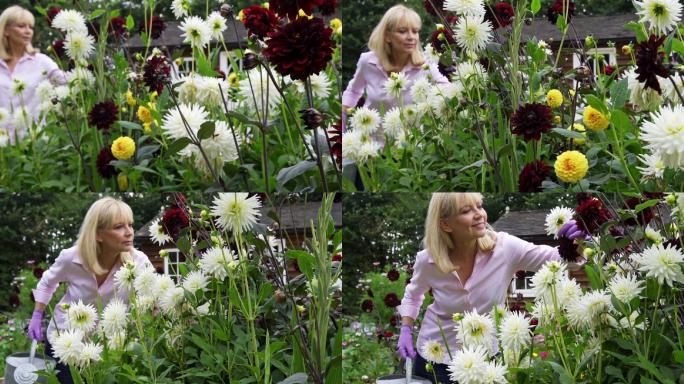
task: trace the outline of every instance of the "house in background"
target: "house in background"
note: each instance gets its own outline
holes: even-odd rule
[[[545,228],[545,220],[549,210],[531,210],[529,211],[510,211],[505,214],[494,223],[492,225],[496,231],[506,232],[519,238],[534,244],[556,246],[560,243],[552,236],[547,234]],[[519,278],[512,276],[511,286],[509,291],[511,296],[515,297],[520,293],[524,299],[535,299],[530,290],[531,286],[531,278],[535,272],[533,271],[526,271],[524,278]],[[575,279],[581,287],[585,288],[589,287],[589,281],[583,269],[575,271],[569,272],[569,276]]]
[[[189,44],[184,43],[179,21],[165,21],[165,28],[160,37],[151,41],[150,47],[150,51],[156,47],[173,59],[179,58],[182,65],[177,65],[174,60],[172,75],[174,80],[190,73],[193,61],[192,53],[192,49]],[[227,50],[221,50],[219,57],[219,69],[227,75],[232,69],[230,64],[229,57],[239,63],[233,50],[246,47],[246,42],[247,32],[242,22],[229,20],[226,24],[227,27],[223,34],[224,40]],[[127,46],[134,52],[144,52],[146,47],[139,35],[136,34],[127,41]],[[212,47],[216,46],[217,42],[212,42]]]
[[[583,47],[586,36],[593,36],[597,47],[587,52],[590,57],[587,63],[595,76],[601,70],[594,58],[596,54],[603,57],[607,65],[623,67],[630,63],[631,57],[622,53],[622,47],[636,42],[635,32],[624,26],[630,22],[638,21],[638,17],[634,14],[624,14],[620,15],[600,16],[585,16],[581,15],[573,17],[563,44],[560,62],[561,68],[566,71],[581,66],[581,59],[577,52],[578,41]],[[560,45],[562,34],[558,27],[550,22],[545,18],[537,18],[529,25],[523,26],[522,35],[522,41],[527,41],[535,37],[539,40],[544,40],[555,55]]]
[[[299,203],[285,204],[279,207],[277,214],[280,219],[280,229],[282,229],[282,242],[278,239],[280,243],[284,245],[284,249],[275,249],[281,251],[290,248],[302,247],[306,239],[311,238],[311,221],[316,220],[318,211],[321,206],[320,202]],[[185,262],[185,256],[171,244],[160,246],[154,243],[149,236],[149,228],[153,221],[161,217],[162,213],[135,232],[134,243],[137,248],[146,254],[158,273],[168,274],[176,279],[179,275],[179,265]],[[336,228],[342,228],[342,205],[340,201],[333,204],[331,214]],[[276,226],[275,221],[267,215],[273,208],[269,206],[261,207],[261,217],[259,223],[272,228]],[[168,252],[168,257],[164,258],[159,255],[162,248]],[[294,273],[295,265],[291,264],[287,273]]]

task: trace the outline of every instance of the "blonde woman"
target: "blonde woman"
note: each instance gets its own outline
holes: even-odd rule
[[[100,299],[104,307],[113,299],[117,297],[126,303],[128,299],[127,292],[117,291],[114,282],[114,275],[128,259],[140,266],[150,263],[145,254],[133,248],[133,214],[131,208],[125,203],[110,197],[104,197],[91,205],[83,221],[75,246],[62,251],[54,263],[43,275],[33,292],[36,304],[28,330],[29,338],[39,341],[44,340],[42,321],[45,309],[60,283],[64,282],[68,283],[67,291],[54,309],[54,317],[49,323],[47,334],[51,335],[57,331],[67,329],[67,317],[60,304],[76,303],[80,300],[85,304],[92,304],[96,307]],[[58,377],[61,383],[72,383],[68,367],[58,363]],[[46,345],[46,353],[52,357],[53,351],[48,338]]]
[[[427,77],[438,83],[448,83],[448,79],[440,73],[435,63],[427,62],[421,51],[419,36],[422,23],[420,17],[414,10],[402,5],[395,5],[386,12],[371,34],[368,43],[369,51],[362,54],[357,64],[356,72],[343,94],[342,101],[344,111],[356,106],[365,91],[366,97],[364,106],[386,111],[398,105],[399,100],[385,91],[383,86],[392,73],[403,74],[406,78],[406,84],[401,96],[402,103],[407,106],[412,100],[410,89],[414,81],[422,77]]]
[[[412,334],[413,325],[423,301],[425,292],[432,289],[434,301],[426,310],[416,344],[418,351],[427,340],[438,340],[442,345],[439,319],[451,352],[459,349],[452,314],[475,310],[479,313],[487,313],[495,306],[504,303],[511,278],[517,270],[537,271],[547,260],[560,260],[558,249],[545,245],[535,245],[503,232],[495,232],[487,221],[487,214],[482,205],[482,196],[478,193],[434,193],[430,202],[425,224],[424,250],[417,254],[412,278],[406,287],[399,311],[403,319],[398,344],[398,352],[402,358],[415,358],[414,374],[433,380],[433,374],[425,370],[426,359],[414,350]],[[574,239],[585,234],[577,228],[575,221],[571,221],[562,228],[559,234]],[[450,383],[446,364],[434,364],[435,375],[439,383]]]
[[[9,136],[10,143],[15,143],[22,140],[28,129],[27,124],[31,124],[38,117],[40,101],[36,91],[37,86],[43,81],[47,79],[54,84],[64,84],[66,80],[64,74],[55,62],[32,46],[33,32],[35,20],[31,12],[19,6],[15,5],[7,8],[0,15],[0,112],[5,118],[0,120],[0,137],[4,134]],[[22,121],[19,125],[14,121]]]

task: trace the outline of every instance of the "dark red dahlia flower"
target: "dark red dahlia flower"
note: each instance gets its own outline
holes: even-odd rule
[[[513,115],[511,120],[513,127],[512,133],[523,136],[525,141],[536,140],[540,140],[542,133],[549,132],[552,126],[552,121],[553,117],[551,108],[546,105],[538,103],[529,103],[519,107],[517,111]]]
[[[445,28],[436,30],[432,33],[431,40],[431,44],[433,48],[436,52],[442,53],[446,50],[448,45],[454,46],[456,42],[451,29],[449,28]]]
[[[278,26],[275,31],[268,34],[270,38],[267,43],[267,47],[263,50],[263,54],[282,76],[290,75],[293,80],[304,80],[312,74],[316,74],[323,70],[331,59],[335,43],[331,38],[332,29],[326,26],[321,18],[312,18],[301,17],[283,26]]]
[[[386,306],[392,308],[394,308],[400,305],[401,303],[399,299],[395,293],[388,293],[384,298],[383,300]]]
[[[374,308],[374,305],[372,300],[371,299],[367,299],[362,302],[361,307],[364,312],[372,312]]]
[[[126,26],[126,20],[120,16],[111,18],[108,30],[110,35],[117,39],[121,39],[125,37],[128,32]]]
[[[606,65],[601,68],[601,72],[604,74],[608,76],[612,75],[616,68],[611,65]]]
[[[441,74],[446,77],[449,78],[456,72],[456,67],[453,65],[448,65],[450,66],[445,65],[440,62],[439,64],[438,62],[438,69]]]
[[[526,275],[526,271],[524,270],[518,270],[517,272],[516,270],[515,276],[517,279],[521,279],[525,277]]]
[[[109,165],[111,161],[116,160],[111,151],[111,146],[107,145],[108,146],[103,147],[97,157],[96,163],[96,167],[98,172],[103,178],[108,179],[116,175],[117,171],[113,165]]]
[[[331,153],[340,168],[342,164],[342,122],[341,120],[331,126],[328,132],[329,136],[328,138],[331,148]]]
[[[139,25],[141,25],[139,33],[147,32],[152,39],[156,39],[159,38],[166,27],[164,22],[161,16],[156,15],[151,18],[148,25],[146,32],[145,27],[145,21]]]
[[[555,2],[551,5],[547,11],[547,18],[552,24],[556,23],[558,16],[564,16],[565,5],[568,7],[567,18],[568,25],[574,15],[575,8],[575,4],[570,0],[555,0]]]
[[[500,2],[491,7],[486,4],[485,19],[486,21],[490,21],[494,29],[507,26],[511,23],[514,16],[515,16],[515,12],[511,4],[506,2]]]
[[[519,186],[519,192],[542,192],[542,182],[552,173],[552,168],[541,160],[536,160],[525,165],[520,174],[518,182]]]
[[[577,245],[573,242],[575,241],[563,236],[559,237],[559,244],[558,249],[560,257],[567,262],[576,262],[580,255],[577,249]]]
[[[62,59],[66,57],[65,42],[63,39],[58,39],[53,42],[52,47],[52,48],[58,57]]]
[[[42,278],[42,276],[45,270],[44,269],[40,267],[37,267],[33,269],[33,275],[38,279]]]
[[[12,294],[9,298],[9,303],[12,308],[17,308],[21,305],[21,301],[18,295],[16,294]]]
[[[394,314],[391,314],[389,318],[389,323],[392,327],[396,327],[399,323],[400,319],[398,315]]]
[[[637,68],[634,72],[638,74],[637,79],[640,83],[645,83],[645,87],[651,88],[661,94],[662,92],[657,76],[668,78],[670,74],[667,68],[661,63],[665,54],[658,51],[667,36],[664,35],[659,38],[652,34],[647,41],[636,44],[636,64]]]
[[[580,203],[576,210],[575,219],[577,220],[577,224],[579,228],[590,234],[595,234],[602,224],[610,220],[611,216],[609,211],[603,207],[602,202],[597,198],[589,198]]]
[[[343,254],[341,253],[336,253],[332,258],[332,260],[333,262],[338,261],[342,261],[343,257]]]
[[[55,17],[61,12],[61,8],[59,7],[53,7],[48,10],[47,15],[48,23],[51,25]]]
[[[99,129],[107,132],[118,118],[119,107],[111,100],[107,100],[102,102],[95,104],[90,111],[88,116],[90,124],[95,126]]]
[[[253,5],[242,10],[244,17],[242,21],[250,35],[256,36],[262,39],[267,36],[267,34],[273,30],[278,23],[278,18],[273,10],[257,5]]]
[[[269,2],[269,7],[273,9],[279,17],[289,16],[290,20],[294,20],[297,18],[300,8],[308,15],[312,15],[313,9],[315,7],[319,7],[323,4],[324,0],[273,0]]]
[[[392,281],[396,281],[400,278],[400,274],[399,271],[394,268],[389,271],[388,270],[387,276],[388,280]]]
[[[164,214],[161,221],[162,226],[167,234],[173,238],[175,242],[178,238],[182,229],[188,227],[189,223],[189,219],[186,212],[182,208],[176,207],[172,207],[167,210]]]
[[[337,6],[337,0],[323,0],[319,7],[318,7],[321,14],[325,16],[329,16],[334,14]]]
[[[161,94],[166,83],[169,82],[170,76],[171,68],[165,56],[161,55],[154,55],[148,59],[143,68],[143,78],[145,83],[150,89],[150,91],[157,91],[158,94]]]
[[[444,0],[424,0],[424,6],[427,12],[432,15],[436,16],[444,12],[443,7]]]

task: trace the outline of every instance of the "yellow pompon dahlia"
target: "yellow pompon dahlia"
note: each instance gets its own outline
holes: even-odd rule
[[[111,146],[112,154],[119,160],[127,160],[133,157],[135,150],[135,143],[133,139],[127,136],[123,136],[118,138],[113,142]]]
[[[128,188],[129,183],[128,182],[128,176],[122,173],[117,176],[117,183],[120,191],[126,191]]]
[[[576,151],[566,151],[557,157],[554,166],[556,175],[561,181],[569,183],[575,183],[584,178],[588,170],[588,160],[583,153]]]
[[[583,119],[585,126],[593,131],[600,131],[605,129],[609,126],[609,121],[605,115],[604,115],[598,110],[588,105],[583,112]]]
[[[137,102],[131,91],[127,91],[126,96],[126,100],[127,102],[130,107],[134,107],[137,103]]]
[[[575,131],[581,133],[585,138],[579,139],[581,138],[573,138],[573,143],[576,145],[581,145],[585,143],[586,139],[586,131],[585,126],[579,123],[575,123],[570,127],[568,127],[568,130]]]
[[[342,33],[342,21],[338,18],[333,18],[330,22],[329,24],[335,35],[341,35]]]
[[[238,77],[236,73],[232,72],[228,75],[228,76],[227,80],[230,86],[233,87],[238,87],[240,79]]]
[[[138,108],[137,115],[138,119],[143,123],[149,124],[153,122],[153,117],[150,111],[147,107],[141,106]]]
[[[557,108],[561,106],[563,102],[563,97],[562,93],[558,90],[557,89],[553,89],[548,91],[546,95],[547,105],[551,107],[552,108]]]
[[[143,128],[145,133],[148,134],[152,133],[151,124],[152,123],[143,123]]]

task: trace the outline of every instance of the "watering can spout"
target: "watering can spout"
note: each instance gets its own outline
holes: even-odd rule
[[[29,364],[33,364],[34,363],[34,359],[37,346],[37,342],[36,340],[32,340],[32,342],[29,357]]]

